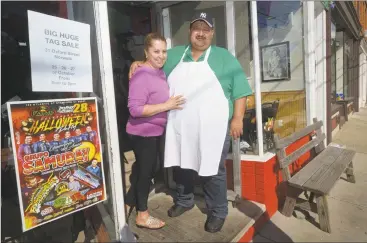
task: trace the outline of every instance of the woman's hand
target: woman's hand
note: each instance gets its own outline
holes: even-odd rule
[[[131,78],[135,72],[137,68],[142,66],[145,65],[145,62],[141,61],[135,61],[131,64],[129,72],[129,79],[131,79]]]
[[[183,105],[186,101],[181,94],[177,96],[171,96],[165,103],[166,106],[168,111],[170,110],[174,110],[178,109],[179,110],[184,109],[180,106]]]

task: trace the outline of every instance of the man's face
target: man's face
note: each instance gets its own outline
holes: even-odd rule
[[[275,57],[277,56],[277,52],[275,50],[272,52],[272,56]]]
[[[86,129],[87,132],[91,132],[92,130],[93,129],[89,126],[87,126]]]
[[[68,131],[66,132],[65,133],[65,138],[69,138],[70,136],[70,132]]]
[[[60,137],[60,135],[58,134],[54,134],[54,139],[55,141],[59,141]]]
[[[98,160],[93,160],[92,162],[92,166],[95,167],[96,167],[98,162],[96,161]]]
[[[81,135],[81,130],[80,129],[76,129],[76,131],[75,131],[77,136]]]
[[[26,136],[25,141],[26,144],[28,144],[32,143],[32,137],[30,136]]]
[[[45,141],[45,134],[41,134],[39,137],[40,141]]]
[[[190,31],[190,41],[192,46],[196,49],[202,51],[204,51],[211,45],[214,33],[214,31],[205,21],[199,20],[194,22],[191,26]]]
[[[74,177],[72,176],[70,176],[69,179],[70,182],[73,182],[74,181]]]

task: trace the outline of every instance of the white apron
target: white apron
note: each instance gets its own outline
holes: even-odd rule
[[[185,51],[179,63],[168,77],[168,82],[171,95],[183,95],[186,100],[183,110],[178,110],[170,111],[168,115],[168,121],[166,131],[164,167],[180,166],[185,169],[191,169],[197,171],[200,176],[212,176],[217,174],[228,126],[229,109],[229,105],[220,83],[207,62],[211,49],[210,46],[206,53],[204,61],[200,62],[182,62],[188,48]]]

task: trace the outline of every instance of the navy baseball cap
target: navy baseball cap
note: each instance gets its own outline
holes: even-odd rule
[[[191,21],[190,26],[195,22],[199,20],[201,20],[207,23],[209,27],[213,28],[214,27],[213,18],[206,12],[197,12],[193,17]]]

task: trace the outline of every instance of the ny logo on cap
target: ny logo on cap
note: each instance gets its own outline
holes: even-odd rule
[[[206,18],[206,13],[203,13],[203,11],[200,15],[201,18]]]

